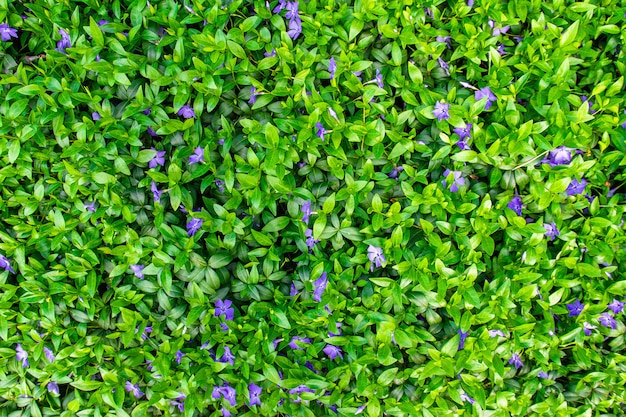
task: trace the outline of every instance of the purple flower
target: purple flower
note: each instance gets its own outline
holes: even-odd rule
[[[584,193],[586,185],[588,184],[587,180],[583,179],[579,182],[578,180],[574,179],[573,179],[568,186],[566,190],[566,195],[571,196],[576,195]]]
[[[93,202],[90,202],[84,203],[84,206],[86,210],[90,212],[94,212],[96,211],[95,206],[95,202],[91,201]]]
[[[165,159],[164,158],[166,151],[161,150],[157,150],[155,156],[150,160],[149,164],[149,168],[155,168],[158,166],[164,166]],[[156,150],[153,147],[152,150]]]
[[[376,68],[376,71],[375,80],[377,83],[379,88],[384,88],[383,77],[381,73],[379,68]]]
[[[317,302],[320,302],[328,281],[327,278],[327,273],[323,272],[319,278],[314,282],[315,289],[314,290],[313,300]]]
[[[450,104],[445,103],[441,102],[437,102],[434,107],[434,109],[432,113],[434,117],[435,117],[439,120],[437,121],[448,120],[450,117],[449,112]]]
[[[47,388],[48,392],[53,393],[51,394],[59,395],[59,387],[57,382],[52,381],[47,384]]]
[[[181,107],[177,113],[180,116],[184,117],[185,119],[194,118],[196,117],[194,109],[190,106],[189,105],[185,105]]]
[[[5,42],[10,41],[12,37],[17,39],[17,31],[15,28],[11,28],[8,24],[4,23],[0,25],[0,36],[3,42]]]
[[[450,75],[449,68],[449,64],[445,62],[442,58],[438,58],[438,62],[440,66],[448,76]]]
[[[272,12],[275,14],[277,14],[285,8],[287,3],[286,0],[279,0],[279,1],[278,5],[274,8]]]
[[[143,114],[148,116],[149,115],[151,114],[151,107],[149,107],[141,112],[143,113]]]
[[[517,195],[512,199],[512,201],[508,203],[507,207],[515,212],[518,216],[522,216],[522,210],[523,206],[521,197]]]
[[[295,342],[305,343],[308,344],[312,343],[310,338],[302,338],[298,336],[294,336],[288,346],[292,349],[295,350],[303,350],[305,349]]]
[[[143,268],[144,270],[144,265],[131,264],[130,267],[130,268],[134,273],[134,274],[137,278],[144,279]]]
[[[321,241],[313,238],[313,233],[312,229],[308,228],[305,232],[306,240],[306,244],[310,251],[313,249],[315,244]]]
[[[276,50],[274,49],[270,52],[264,52],[264,56],[267,57],[272,57],[276,56]]]
[[[475,0],[467,0],[467,6],[471,8],[472,7],[473,7]]]
[[[250,98],[248,102],[248,104],[253,104],[256,102],[258,94],[255,92],[257,91],[255,87],[253,85],[250,89]]]
[[[299,395],[305,392],[314,393],[315,391],[309,388],[305,385],[298,385],[300,386],[294,388],[289,391],[289,394],[293,395],[295,394]]]
[[[228,362],[231,366],[233,366],[235,357],[228,346],[224,346],[224,352],[222,356],[217,360],[217,362],[224,363]]]
[[[157,137],[158,136],[156,132],[151,128],[153,127],[148,126],[147,129],[148,134],[153,137]]]
[[[138,383],[133,385],[130,381],[126,381],[125,388],[127,392],[132,392],[134,396],[138,399],[140,399],[144,394],[139,388],[139,387]]]
[[[29,366],[28,355],[28,353],[22,348],[20,343],[18,343],[16,349],[16,360],[17,360],[22,362],[22,367],[25,368]]]
[[[179,365],[181,362],[184,355],[185,357],[184,353],[180,350],[178,350],[175,355],[175,360]]]
[[[292,2],[287,2],[286,7],[287,12],[286,13],[285,17],[290,20],[294,20],[294,19],[298,18],[298,4],[297,0]]]
[[[338,355],[341,359],[343,359],[342,352],[342,350],[338,347],[328,344],[327,344],[323,351],[329,358],[330,360],[334,360]]]
[[[616,315],[622,312],[624,308],[625,304],[624,302],[621,302],[615,299],[606,307],[611,310],[612,310],[615,315]]]
[[[544,163],[548,163],[553,167],[559,165],[565,165],[570,163],[572,159],[571,149],[564,146],[561,146],[549,152],[548,156],[541,162]]]
[[[46,347],[43,348],[43,350],[47,360],[51,363],[53,363],[55,360],[55,356],[52,350]]]
[[[370,272],[373,272],[374,268],[381,267],[386,261],[382,248],[376,247],[372,245],[368,245],[368,252],[367,256],[371,263],[370,268]]]
[[[223,406],[221,410],[222,413],[222,417],[231,417],[231,412],[227,409],[224,407]]]
[[[300,18],[297,14],[296,17],[293,19],[289,21],[288,36],[293,40],[297,39],[302,32],[302,26]]]
[[[334,79],[337,67],[336,68],[336,63],[334,57],[331,57],[329,63],[329,65],[328,70],[330,74],[331,80]]]
[[[464,392],[462,392],[460,396],[461,400],[465,402],[469,402],[470,404],[474,404],[475,402],[475,400],[469,396]]]
[[[290,296],[293,297],[297,296],[299,293],[296,286],[295,287],[295,283],[292,282],[290,289]]]
[[[323,125],[319,122],[317,122],[316,125],[317,130],[316,135],[317,137],[321,138],[322,141],[324,141],[324,136],[327,131],[325,130]]]
[[[187,232],[190,237],[195,235],[197,231],[201,229],[203,222],[203,220],[199,218],[192,218],[187,224],[186,226]]]
[[[447,188],[447,182],[446,178],[452,174],[453,176],[453,181],[450,187],[450,191],[454,193],[458,192],[459,188],[466,185],[466,179],[462,177],[462,171],[453,171],[446,169],[443,174],[444,176],[444,180],[442,180],[442,185]]]
[[[335,111],[330,107],[328,109],[329,113],[335,120],[339,122],[339,120]]]
[[[228,331],[229,329],[228,325],[225,323],[220,323],[220,326],[223,331]]]
[[[236,406],[236,391],[233,387],[227,386],[225,386],[221,388],[221,392],[226,400],[230,402],[230,404],[232,407]]]
[[[263,389],[252,382],[252,383],[249,384],[249,402],[250,400],[249,406],[257,405],[261,406],[262,404],[261,399],[260,401],[260,396],[263,390]]]
[[[303,215],[302,221],[305,223],[308,223],[310,215],[312,214],[311,207],[311,200],[308,200],[304,202],[302,206],[301,211]]]
[[[508,24],[507,26],[505,26],[500,28],[498,27],[494,28],[492,35],[494,36],[498,36],[502,34],[504,34],[509,31],[510,27]]]
[[[153,327],[151,326],[146,326],[141,336],[143,340],[147,340],[149,337],[148,335],[152,333],[153,329]]]
[[[493,100],[494,102],[497,98],[492,92],[488,86],[481,89],[480,89],[475,92],[475,100],[478,101],[482,99],[483,98],[487,98],[487,102],[485,108],[485,110],[487,110],[491,107]]]
[[[617,323],[614,317],[614,316],[607,312],[600,314],[599,320],[600,324],[606,327],[610,327],[612,329],[616,329]]]
[[[57,42],[57,46],[56,50],[62,53],[65,53],[65,49],[72,46],[71,44],[71,40],[69,34],[62,29],[59,29],[58,32],[61,36],[63,38]]]
[[[343,324],[341,322],[337,322],[336,324],[337,330],[338,333],[330,333],[332,332],[328,331],[328,336],[330,337],[334,337],[341,336],[340,326],[341,328]]]
[[[471,138],[471,131],[472,125],[473,124],[469,123],[464,127],[458,127],[453,129],[454,133],[455,133],[460,136],[460,140],[464,140],[470,138]]]
[[[446,44],[447,49],[451,49],[451,37],[449,36],[437,36],[436,39],[437,42],[441,42]]]
[[[404,172],[404,167],[402,166],[398,166],[400,167],[394,167],[390,173],[388,175],[389,178],[398,180],[399,175],[403,170]]]
[[[194,164],[200,162],[204,162],[204,148],[200,147],[196,147],[193,154],[189,157],[189,164]]]
[[[223,180],[217,179],[215,181],[215,185],[218,187],[219,191],[223,193],[225,190],[224,186],[225,182]]]
[[[545,372],[543,370],[539,372],[537,376],[540,378],[545,379],[549,379],[549,375]]]
[[[508,363],[512,365],[517,369],[521,368],[523,365],[523,364],[519,355],[517,354],[513,354],[511,358],[509,359]]]
[[[14,269],[11,267],[10,260],[3,255],[0,255],[0,268],[4,268],[6,271],[10,271],[11,273],[15,273]]]
[[[566,304],[566,308],[568,309],[570,318],[571,317],[575,317],[579,315],[580,315],[584,308],[584,305],[577,299],[576,298],[575,302],[570,304]]]
[[[544,223],[544,227],[546,231],[545,236],[550,238],[552,242],[553,240],[554,242],[555,237],[559,235],[560,235],[560,233],[555,223],[553,222],[551,223]]]
[[[159,191],[157,187],[157,185],[155,181],[152,181],[151,186],[151,190],[153,194],[153,198],[154,202],[158,202],[159,203],[161,202],[160,197],[163,191]]]
[[[585,322],[584,321],[583,328],[584,332],[586,336],[591,336],[592,332],[592,330],[597,328],[598,327],[590,324],[591,323]]]
[[[489,330],[488,332],[490,337],[492,338],[500,336],[501,337],[506,337],[506,335],[500,330]]]
[[[177,406],[179,410],[179,412],[183,413],[184,411],[184,400],[186,399],[186,395],[181,393],[177,398],[171,401],[171,405],[173,406]]]
[[[234,308],[231,307],[233,301],[229,300],[225,300],[217,299],[215,306],[215,314],[214,312],[215,317],[225,316],[226,320],[234,320]]]
[[[465,343],[466,338],[467,338],[469,333],[468,332],[464,332],[460,329],[459,328],[457,332],[460,336],[459,344],[458,346],[458,350],[460,350],[464,349]]]
[[[98,26],[102,26],[109,23],[107,20],[104,19],[100,20],[97,24]]]
[[[359,79],[359,81],[362,81],[361,75],[362,73],[362,71],[355,71],[357,72],[353,72],[353,75]]]
[[[95,121],[99,120],[101,119],[101,115],[96,111],[94,112],[92,112],[92,120]]]

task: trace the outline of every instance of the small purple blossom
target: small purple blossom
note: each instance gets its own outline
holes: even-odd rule
[[[488,332],[490,337],[492,338],[497,337],[506,337],[506,335],[500,330],[489,330]]]
[[[144,279],[144,275],[142,271],[146,267],[143,265],[131,264],[130,267],[134,274],[137,278]]]
[[[276,56],[276,50],[274,49],[270,52],[265,52],[264,55],[266,57],[272,57]]]
[[[46,347],[43,348],[46,359],[51,363],[53,363],[55,360],[55,356],[52,350]]]
[[[512,200],[512,201],[508,203],[507,207],[515,212],[518,216],[522,216],[522,207],[523,209],[522,199],[520,196],[516,195]]]
[[[319,302],[321,302],[321,298],[328,282],[327,277],[327,273],[323,272],[319,278],[314,282],[315,289],[314,290],[313,300]]]
[[[542,379],[549,379],[549,376],[547,372],[543,371],[543,370],[539,372],[537,376]]]
[[[615,315],[619,314],[619,313],[623,312],[624,307],[625,303],[615,299],[606,307],[611,310],[612,310]]]
[[[194,164],[200,162],[204,163],[204,148],[200,147],[196,147],[193,154],[189,156],[189,165]]]
[[[147,340],[149,337],[148,335],[152,333],[153,329],[153,327],[151,326],[146,326],[141,336],[143,340]]]
[[[460,350],[464,349],[465,343],[465,341],[468,336],[469,332],[464,332],[460,329],[458,329],[457,333],[459,334],[460,338],[458,348],[458,350]]]
[[[471,136],[472,123],[467,123],[465,127],[458,127],[453,129],[454,133],[455,133],[460,136],[460,140],[464,140],[472,137]]]
[[[329,71],[331,80],[334,79],[336,72],[337,67],[336,64],[334,57],[331,57],[329,62],[328,71]]]
[[[295,394],[299,395],[305,392],[314,393],[315,391],[309,388],[305,385],[298,385],[300,386],[294,388],[289,391],[289,394],[293,395]]]
[[[228,363],[232,366],[234,365],[234,361],[235,357],[232,352],[230,348],[228,346],[224,346],[224,352],[222,356],[217,360],[217,362],[224,363]]]
[[[98,113],[100,112],[95,111],[93,112],[92,113],[92,120],[95,121],[100,120],[102,116]]]
[[[580,315],[584,308],[584,306],[577,298],[574,302],[570,304],[566,304],[566,307],[569,313],[570,318],[571,317],[575,317],[579,315]]]
[[[570,183],[567,188],[566,191],[567,196],[571,196],[580,194],[584,193],[586,185],[588,184],[587,180],[583,179],[579,182],[578,180],[574,178]]]
[[[290,20],[292,20],[298,18],[298,1],[288,1],[286,5],[286,9],[287,11],[285,17]]]
[[[305,232],[306,242],[306,244],[310,251],[312,251],[316,243],[320,242],[320,240],[316,239],[314,239],[312,229],[308,228]]]
[[[182,359],[185,355],[184,354],[181,350],[178,350],[175,355],[175,361],[179,364],[181,363]]]
[[[342,350],[338,347],[328,344],[327,344],[323,350],[324,353],[328,356],[330,360],[334,360],[338,355],[341,359],[343,359],[342,352]]]
[[[510,27],[508,24],[507,26],[501,27],[497,27],[493,28],[493,32],[492,35],[495,36],[499,36],[499,35],[507,33],[509,31]]]
[[[447,49],[451,49],[451,37],[449,36],[437,36],[436,39],[437,42],[441,42],[446,44]]]
[[[155,168],[158,166],[164,166],[165,161],[164,157],[166,153],[166,151],[162,150],[157,150],[155,155],[149,162],[149,168]],[[153,147],[152,150],[156,150]]]
[[[225,191],[224,184],[225,186],[225,182],[222,180],[218,179],[215,180],[215,185],[218,187],[219,191],[223,193]]]
[[[449,66],[449,64],[445,62],[442,58],[438,58],[438,62],[440,66],[448,76],[450,75]]]
[[[47,384],[47,388],[48,392],[53,393],[51,394],[59,395],[59,387],[57,382],[52,381]]]
[[[478,101],[482,99],[483,98],[487,98],[487,102],[485,106],[485,110],[488,110],[491,106],[493,101],[497,100],[497,98],[492,92],[488,86],[481,89],[480,89],[475,92],[475,100]]]
[[[158,136],[156,132],[152,127],[148,126],[147,129],[148,134],[153,137],[157,137]]]
[[[572,159],[571,149],[564,146],[561,146],[549,152],[548,156],[542,160],[542,163],[547,163],[554,167],[558,165],[565,165],[570,163]]]
[[[0,37],[3,42],[6,42],[11,41],[11,38],[18,38],[17,31],[16,29],[11,27],[7,24],[6,23],[2,23],[1,25],[0,23]]]
[[[160,197],[163,192],[158,190],[157,185],[155,181],[152,181],[151,186],[151,190],[153,194],[153,201],[156,202],[160,203],[161,202]]]
[[[187,224],[186,226],[187,232],[190,237],[195,235],[201,228],[203,223],[203,220],[199,218],[192,218]]]
[[[520,356],[517,354],[513,354],[511,358],[509,359],[508,363],[512,365],[517,369],[521,368],[523,366],[523,362],[521,360]]]
[[[585,322],[584,322],[583,326],[584,334],[587,336],[591,336],[592,332],[592,330],[597,328],[598,327],[590,324],[591,323]]]
[[[14,269],[11,267],[10,260],[3,255],[0,255],[0,268],[4,268],[6,271],[10,271],[11,273],[15,273]]]
[[[184,411],[184,400],[186,399],[186,395],[181,393],[177,398],[171,401],[171,405],[174,406],[178,407],[179,411],[179,412],[183,413]]]
[[[600,314],[599,320],[598,318],[600,324],[605,327],[609,327],[612,329],[616,329],[617,325],[617,323],[614,317],[614,316],[607,312]]]
[[[378,268],[383,266],[383,263],[386,263],[386,259],[383,252],[383,249],[369,244],[368,248],[368,252],[367,256],[371,263],[370,268],[370,272],[373,272],[374,268]]]
[[[453,181],[450,187],[450,191],[454,193],[458,192],[460,187],[466,186],[466,179],[462,175],[462,171],[453,171],[446,169],[443,174],[444,178],[442,181],[442,185],[447,188],[447,177],[452,174],[453,176]]]
[[[323,125],[319,122],[317,122],[316,125],[317,130],[316,135],[317,137],[321,138],[322,141],[324,141],[324,136],[328,131],[325,130]]]
[[[469,402],[470,404],[474,404],[475,402],[475,400],[469,396],[464,392],[463,391],[460,395],[461,400],[465,402]]]
[[[275,14],[277,14],[279,13],[285,8],[287,4],[286,0],[279,0],[279,2],[275,8],[271,11]]]
[[[308,223],[310,215],[312,214],[311,207],[311,200],[306,200],[303,204],[301,210],[301,212],[303,215],[302,221],[305,223]]]
[[[68,33],[62,29],[59,29],[58,32],[61,36],[61,40],[58,41],[56,50],[62,53],[66,53],[65,49],[72,46],[70,37]]]
[[[328,337],[336,337],[341,336],[342,332],[341,334],[340,326],[341,328],[343,324],[341,322],[337,322],[336,324],[337,330],[338,333],[330,333],[332,332],[328,331]]]
[[[328,109],[329,113],[335,120],[339,122],[339,120],[337,116],[337,114],[330,106]]]
[[[96,211],[95,206],[95,202],[91,201],[93,202],[90,202],[84,203],[84,206],[86,210],[90,212],[94,212]]]
[[[142,111],[143,114],[149,116],[151,113],[151,107],[150,107],[146,108],[146,109]]]
[[[293,297],[297,296],[299,293],[296,286],[295,287],[295,283],[292,282],[290,289],[290,296]]]
[[[189,105],[185,105],[181,107],[177,113],[180,116],[184,117],[186,119],[193,118],[197,117],[196,116],[194,109]]]
[[[258,94],[255,92],[257,91],[255,87],[253,85],[250,89],[250,98],[248,102],[248,104],[253,104],[256,102]]]
[[[215,314],[214,312],[215,317],[224,316],[226,320],[234,320],[234,308],[232,308],[232,301],[227,299],[225,300],[218,299],[215,304]]]
[[[394,167],[390,173],[388,175],[389,178],[398,180],[399,175],[403,170],[404,172],[404,167],[402,166],[397,166],[399,167]]]
[[[125,388],[127,392],[132,392],[133,395],[138,399],[140,399],[144,394],[140,389],[138,383],[133,385],[130,381],[126,381]]]
[[[248,388],[249,390],[249,406],[257,405],[261,406],[262,404],[261,399],[260,401],[260,396],[263,390],[262,388],[258,386],[253,382],[251,383],[250,383]]]
[[[553,240],[554,242],[555,237],[560,235],[560,231],[557,228],[556,224],[554,222],[550,223],[544,223],[544,227],[546,231],[545,236],[550,238],[552,242]]]
[[[309,344],[311,343],[311,339],[309,338],[302,338],[298,336],[294,336],[288,346],[292,349],[295,350],[304,350],[304,348],[300,346],[297,342]]]
[[[382,73],[381,73],[379,68],[376,68],[376,71],[375,80],[377,83],[379,88],[384,88],[384,85]]]
[[[109,23],[110,22],[104,19],[100,20],[97,24],[98,27],[99,25],[99,27]]]
[[[25,368],[29,366],[28,355],[28,353],[22,348],[20,343],[18,343],[16,349],[16,360],[17,360],[22,362],[22,367]]]
[[[293,19],[289,21],[288,34],[289,37],[293,40],[297,39],[300,35],[302,32],[302,26],[300,18],[297,14],[296,17]]]
[[[437,102],[434,107],[434,109],[432,113],[434,117],[435,117],[439,120],[437,121],[448,120],[450,117],[449,112],[450,104],[441,102]]]

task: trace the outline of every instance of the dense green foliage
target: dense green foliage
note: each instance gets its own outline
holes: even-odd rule
[[[626,93],[626,8],[615,1],[497,0],[414,2],[410,0],[312,0],[298,4],[276,1],[163,0],[159,1],[42,0],[21,2],[0,0],[0,397],[0,416],[106,415],[369,416],[622,416],[626,412],[625,239]]]

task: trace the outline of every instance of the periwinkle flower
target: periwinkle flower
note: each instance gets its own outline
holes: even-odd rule
[[[554,167],[560,165],[565,165],[570,163],[572,159],[571,148],[565,147],[566,146],[561,146],[549,152],[548,156],[541,162],[543,163],[547,163]]]
[[[14,269],[11,267],[10,260],[3,255],[0,255],[0,268],[4,268],[6,271],[10,271],[11,273],[15,273]]]
[[[549,379],[549,377],[548,373],[547,373],[542,370],[542,371],[539,372],[537,376],[542,379]]]
[[[95,212],[96,211],[95,206],[95,202],[91,201],[93,202],[90,202],[84,203],[84,207],[87,211],[91,212]]]
[[[600,324],[605,327],[609,327],[612,329],[616,329],[617,325],[617,323],[614,317],[614,316],[607,312],[600,314],[599,320],[598,318]]]
[[[102,116],[98,113],[100,112],[95,111],[93,112],[92,113],[92,120],[95,121],[100,120]]]
[[[215,185],[218,187],[219,191],[223,193],[225,191],[224,184],[225,186],[225,182],[222,180],[218,179],[215,180]]]
[[[469,332],[464,332],[460,329],[458,329],[457,333],[459,334],[460,338],[458,348],[458,350],[463,350],[465,345],[466,338],[468,337]]]
[[[327,278],[327,273],[323,272],[319,278],[314,282],[314,287],[315,287],[314,291],[313,300],[317,302],[321,302],[321,298],[326,287],[328,281]]]
[[[227,299],[225,300],[218,299],[215,304],[215,314],[214,312],[215,317],[224,316],[226,320],[234,320],[234,308],[231,307],[232,301]]]
[[[276,50],[274,49],[270,52],[265,52],[264,55],[266,57],[272,57],[276,56]]]
[[[338,122],[339,122],[339,120],[337,116],[337,114],[330,106],[328,109],[329,113],[331,116],[332,117]]]
[[[301,212],[303,215],[302,221],[305,223],[308,223],[310,215],[312,214],[311,207],[311,200],[306,200],[303,204],[301,210]]]
[[[53,393],[51,394],[59,395],[59,387],[57,382],[52,381],[47,384],[47,388],[48,392]]]
[[[300,18],[297,14],[296,17],[293,19],[289,21],[288,34],[289,37],[293,40],[297,39],[302,32],[302,26]]]
[[[290,394],[294,395],[295,394],[299,395],[305,392],[314,393],[315,391],[309,388],[306,385],[302,384],[304,385],[300,385],[290,390],[289,393]]]
[[[583,326],[584,334],[587,336],[591,336],[592,332],[592,330],[597,328],[598,327],[590,324],[591,323],[585,322],[584,322]]]
[[[622,312],[624,308],[625,304],[625,303],[615,299],[606,307],[611,310],[612,310],[615,315],[616,315]]]
[[[492,35],[495,36],[499,36],[499,35],[507,33],[509,31],[510,27],[508,24],[507,26],[501,27],[497,27],[493,28],[493,31]]]
[[[483,98],[487,98],[487,102],[485,106],[485,110],[487,110],[491,107],[493,100],[494,102],[497,98],[492,92],[488,86],[481,89],[480,89],[475,92],[475,100],[478,101],[482,99]]]
[[[383,266],[383,263],[386,263],[386,259],[383,253],[382,248],[376,247],[372,245],[368,245],[368,252],[367,256],[371,263],[370,268],[370,272],[373,272],[374,268],[377,268]]]
[[[379,88],[384,88],[383,76],[379,68],[376,68],[376,71],[375,80],[377,83]]]
[[[228,346],[224,346],[224,352],[222,356],[218,359],[217,358],[217,362],[224,363],[228,363],[232,366],[234,365],[234,361],[235,357],[232,352],[230,348]]]
[[[193,118],[197,117],[196,116],[194,109],[189,105],[185,105],[181,107],[177,113],[180,117],[181,116],[186,119]]]
[[[438,58],[438,62],[440,66],[448,76],[450,75],[449,66],[449,64],[445,62],[442,58]]]
[[[256,89],[253,85],[250,89],[250,98],[248,102],[248,104],[253,104],[256,102],[258,94],[257,95]]]
[[[171,401],[171,405],[174,406],[178,407],[179,411],[179,412],[183,413],[184,411],[184,400],[186,399],[186,395],[181,393],[177,398]]]
[[[517,354],[513,354],[511,358],[509,359],[508,363],[512,365],[517,369],[521,368],[523,366],[523,362],[521,360],[520,356]]]
[[[290,289],[290,296],[293,297],[297,296],[299,294],[299,290],[298,292],[297,288],[293,282],[292,283]]]
[[[286,7],[287,12],[285,16],[287,19],[292,20],[297,18],[298,16],[298,7],[299,5],[297,1],[289,1],[291,2],[287,2]]]
[[[312,251],[316,243],[320,242],[320,240],[316,239],[314,239],[312,229],[308,228],[305,232],[306,242],[306,244],[310,251]]]
[[[0,23],[0,37],[3,42],[6,42],[11,41],[11,38],[18,38],[17,31],[16,29],[11,27],[7,24],[6,23],[2,23],[1,25]]]
[[[571,317],[575,317],[579,315],[580,315],[584,308],[584,306],[577,298],[574,302],[570,304],[566,304],[566,307],[569,313],[570,318]]]
[[[189,156],[189,165],[194,164],[200,162],[204,162],[204,148],[200,147],[196,147],[193,154]]]
[[[468,123],[463,127],[457,127],[453,129],[454,133],[455,133],[460,136],[460,140],[464,140],[472,137],[471,136],[472,123]]]
[[[153,327],[151,326],[146,326],[141,336],[143,340],[147,340],[149,337],[148,335],[152,333],[153,329]]]
[[[337,67],[336,64],[334,57],[331,57],[329,62],[328,71],[329,71],[331,80],[334,79],[336,72]]]
[[[181,363],[182,359],[185,355],[184,354],[181,350],[178,350],[175,355],[175,361],[179,364]]]
[[[157,137],[158,136],[156,132],[152,127],[148,126],[147,129],[148,134],[153,137]]]
[[[229,404],[233,407],[236,406],[236,390],[232,387],[228,386],[224,386],[223,388],[222,386],[222,392],[224,396],[225,399],[231,403]]]
[[[28,353],[22,348],[20,343],[18,343],[16,349],[16,360],[17,360],[22,362],[22,367],[25,368],[29,366],[28,355]]]
[[[328,344],[327,344],[323,350],[324,353],[328,356],[330,360],[334,360],[338,355],[341,359],[343,359],[342,352],[342,350],[338,347]]]
[[[279,0],[279,2],[275,8],[271,11],[275,14],[277,14],[285,8],[287,4],[287,1],[285,0]]]
[[[250,383],[248,388],[249,390],[249,406],[257,405],[261,406],[262,404],[261,399],[260,401],[260,396],[263,390],[262,388],[258,386],[253,382],[251,383]]]
[[[223,406],[221,410],[222,414],[222,417],[231,417],[231,415],[232,415],[230,411],[224,407]]]
[[[398,180],[399,175],[403,170],[404,172],[404,167],[402,166],[397,166],[399,167],[394,167],[390,173],[388,175],[389,178]]]
[[[492,338],[497,337],[506,337],[506,335],[500,330],[489,330],[488,332],[490,337]]]
[[[316,135],[317,137],[321,138],[322,141],[324,141],[324,136],[327,132],[324,127],[320,122],[317,122],[316,125],[317,130]]]
[[[150,107],[146,108],[146,109],[142,111],[142,115],[143,113],[144,115],[149,116],[151,113],[151,107]]]
[[[437,36],[436,39],[437,42],[441,42],[446,44],[447,49],[451,49],[451,37],[449,36]]]
[[[340,322],[338,322],[336,323],[337,331],[339,333],[330,333],[332,332],[328,331],[328,337],[336,337],[341,336],[342,332],[341,334],[340,328],[344,325]]]
[[[449,112],[450,104],[441,102],[436,102],[434,108],[432,115],[438,119],[438,121],[447,120],[450,118]]]
[[[522,210],[523,206],[521,197],[517,195],[512,199],[512,201],[508,203],[507,207],[515,212],[518,216],[522,216]]]
[[[193,218],[186,224],[187,233],[189,237],[193,236],[201,229],[203,222],[203,220],[199,218]]]
[[[153,198],[154,202],[158,202],[159,203],[161,202],[160,197],[163,192],[163,191],[158,190],[157,185],[155,181],[152,181],[151,186],[151,190],[153,194]]]
[[[134,274],[137,278],[144,279],[144,275],[142,271],[146,267],[143,265],[131,264],[130,267]]]
[[[61,40],[58,41],[56,50],[62,53],[66,53],[65,49],[72,46],[70,37],[68,33],[62,29],[59,29],[58,32],[61,36]]]
[[[581,179],[580,183],[578,180],[574,178],[570,183],[567,188],[566,191],[567,196],[571,196],[580,194],[584,193],[586,185],[588,184],[587,180],[583,179]]]
[[[300,346],[297,342],[309,344],[311,343],[311,339],[309,338],[304,338],[297,336],[293,336],[291,341],[288,346],[292,349],[295,350],[304,350],[304,348]]]
[[[155,168],[158,166],[164,166],[165,161],[164,157],[166,153],[166,151],[162,150],[157,150],[155,155],[149,162],[149,168]],[[156,150],[153,147],[152,150]]]
[[[450,187],[450,191],[454,193],[458,192],[460,187],[466,186],[466,179],[462,175],[462,171],[453,171],[446,169],[443,174],[444,178],[442,181],[442,185],[447,188],[447,182],[446,178],[451,174],[453,175],[453,181]]]
[[[43,348],[46,359],[51,363],[53,363],[55,360],[55,356],[52,350],[46,347]]]
[[[470,404],[474,404],[475,402],[475,400],[469,396],[464,392],[463,391],[460,395],[461,400],[465,402],[469,402]]]
[[[140,389],[138,383],[133,385],[130,381],[126,381],[125,388],[127,392],[131,392],[137,399],[140,399],[144,394]]]
[[[552,242],[553,240],[554,242],[555,237],[560,235],[560,231],[557,228],[556,224],[554,222],[550,223],[544,223],[544,227],[546,231],[545,236],[550,238]]]

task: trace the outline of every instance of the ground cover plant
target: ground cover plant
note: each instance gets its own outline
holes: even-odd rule
[[[625,59],[626,7],[616,1],[458,0],[417,2],[410,0],[213,1],[0,0],[0,416],[157,416],[161,415],[244,416],[623,416],[626,411],[624,186],[626,138]]]

